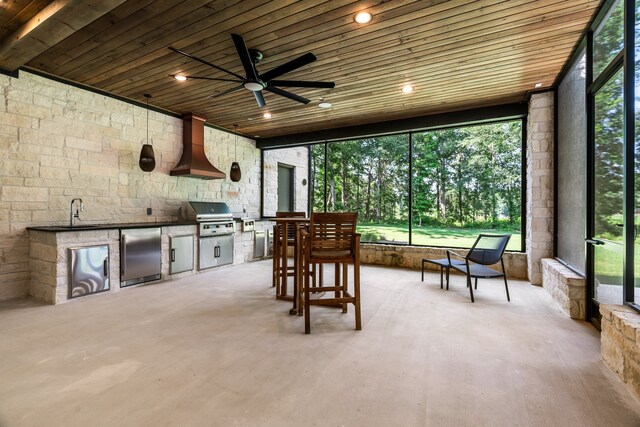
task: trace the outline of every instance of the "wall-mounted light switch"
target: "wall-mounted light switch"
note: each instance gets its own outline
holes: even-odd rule
[[[149,207],[147,209],[147,215],[152,215],[152,209],[153,208]]]

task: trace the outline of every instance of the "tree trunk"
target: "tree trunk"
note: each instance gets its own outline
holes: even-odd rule
[[[335,177],[332,176],[330,183],[330,187],[328,196],[329,200],[327,204],[327,210],[330,211],[335,211],[336,192],[335,185]]]
[[[342,184],[341,193],[341,197],[342,209],[345,210],[347,209],[347,198],[348,200],[347,191],[347,183],[346,185],[347,177],[347,172],[346,174],[347,169],[346,164],[343,164],[341,178]]]

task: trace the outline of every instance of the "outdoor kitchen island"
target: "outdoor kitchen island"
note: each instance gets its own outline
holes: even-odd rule
[[[199,273],[198,264],[198,229],[200,225],[195,219],[177,222],[155,222],[89,225],[72,227],[62,226],[29,227],[31,280],[30,285],[30,295],[49,304],[58,304],[68,301],[71,297],[70,278],[72,271],[70,264],[72,250],[106,246],[107,262],[100,258],[99,270],[104,269],[104,275],[107,279],[107,284],[95,293],[104,292],[114,292],[127,289],[121,286],[121,231],[158,228],[161,232],[161,269],[159,281],[166,281]],[[234,250],[232,263],[237,264],[251,261],[254,257],[254,232],[242,232],[242,227],[236,224],[233,234]],[[192,251],[193,261],[191,268],[172,274],[171,270],[172,258],[176,256],[171,246],[173,239],[192,236]],[[269,229],[270,222],[255,220],[255,230]]]

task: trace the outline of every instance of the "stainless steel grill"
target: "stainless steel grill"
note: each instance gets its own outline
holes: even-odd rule
[[[195,220],[199,223],[199,237],[205,237],[233,234],[235,230],[235,223],[233,220],[232,214],[227,204],[220,202],[186,202],[181,206],[180,213],[181,219],[190,220]]]
[[[232,214],[227,204],[222,202],[184,202],[180,209],[180,215],[181,219],[190,220],[194,220],[201,222],[223,220],[232,220]]]
[[[227,264],[233,263],[235,222],[231,212],[226,203],[218,202],[184,202],[180,209],[180,218],[186,220],[196,220],[199,224],[198,233],[199,257],[198,269],[201,270]]]

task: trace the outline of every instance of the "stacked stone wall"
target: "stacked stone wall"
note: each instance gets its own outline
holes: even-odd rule
[[[616,373],[620,380],[624,382],[635,397],[640,399],[640,317],[637,312],[626,306],[614,305],[600,305],[601,319],[601,355],[606,365]]]
[[[182,119],[149,111],[149,136],[152,140],[157,164],[154,172],[144,173],[138,166],[140,149],[146,138],[146,109],[125,102],[21,71],[18,79],[0,74],[0,300],[25,296],[29,293],[30,272],[28,227],[69,223],[70,201],[77,196],[83,199],[85,211],[80,213],[80,223],[102,223],[171,221],[177,219],[179,203],[189,200],[223,201],[228,203],[235,216],[258,217],[260,213],[260,153],[253,141],[205,126],[205,148],[208,157],[214,165],[228,174],[232,162],[237,159],[242,169],[242,180],[236,184],[228,178],[223,180],[205,180],[170,176],[169,171],[177,164],[182,152]],[[152,207],[152,215],[145,214],[148,207]]]
[[[302,212],[308,212],[308,187],[309,183],[303,184],[303,180],[308,181],[308,147],[297,147],[295,148],[277,149],[264,151],[264,165],[263,169],[264,177],[264,215],[268,217],[273,217],[278,209],[278,164],[294,167],[294,207],[293,211]]]
[[[529,104],[529,110],[527,123],[526,176],[526,246],[529,277],[530,282],[535,285],[542,285],[542,270],[541,259],[553,257],[553,217],[554,213],[553,190],[553,174],[554,112],[553,108],[554,100],[552,91],[532,95]]]
[[[387,245],[372,244],[362,243],[361,248],[360,260],[364,264],[369,264],[408,268],[417,270],[421,269],[423,258],[430,259],[435,259],[446,258],[446,248]],[[526,254],[515,252],[506,252],[503,257],[508,278],[526,280],[527,278],[527,269]],[[437,266],[428,263],[424,265],[426,269],[439,271]],[[466,254],[466,250],[458,248],[452,248],[457,253]],[[500,263],[490,267],[495,269],[501,271]]]
[[[559,305],[565,314],[574,319],[581,320],[586,320],[586,289],[585,278],[571,270],[555,259],[549,259],[547,258],[542,260],[543,276],[542,286],[553,298]]]

